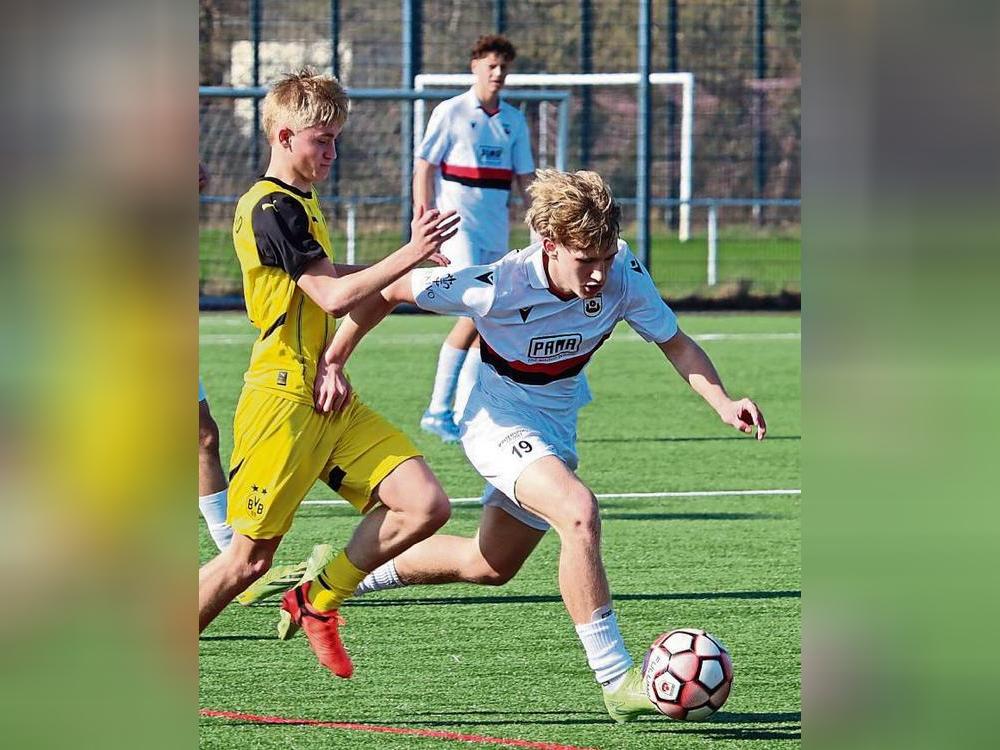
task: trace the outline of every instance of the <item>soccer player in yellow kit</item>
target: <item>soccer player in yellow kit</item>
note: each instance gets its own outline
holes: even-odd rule
[[[315,578],[288,591],[281,606],[305,633],[320,662],[340,677],[350,677],[354,667],[340,640],[338,608],[368,572],[439,529],[451,514],[446,494],[409,439],[359,400],[347,385],[339,368],[330,370],[325,355],[339,317],[423,261],[448,263],[438,252],[441,244],[453,235],[458,219],[453,213],[421,212],[413,219],[411,241],[380,262],[364,269],[333,264],[329,233],[312,184],[326,179],[336,155],[335,142],[347,119],[350,101],[337,79],[306,69],[278,80],[263,100],[263,123],[272,151],[267,171],[238,202],[232,231],[241,268],[248,316],[261,333],[254,344],[234,420],[234,450],[231,458],[228,518],[234,533],[231,545],[201,569],[199,579],[199,624],[202,631],[234,597],[267,571],[301,501],[318,478],[324,481],[365,515],[345,548]],[[336,412],[317,408],[336,400]]]

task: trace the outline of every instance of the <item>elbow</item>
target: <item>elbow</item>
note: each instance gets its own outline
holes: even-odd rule
[[[341,318],[348,314],[354,307],[347,298],[342,294],[338,292],[333,292],[325,296],[322,301],[321,306],[324,312],[336,318]]]

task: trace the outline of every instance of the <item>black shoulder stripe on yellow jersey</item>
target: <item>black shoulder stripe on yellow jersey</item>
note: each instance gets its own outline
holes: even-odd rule
[[[265,266],[283,268],[296,282],[308,264],[317,259],[327,257],[326,252],[312,233],[309,216],[303,203],[297,198],[284,192],[274,192],[266,195],[259,200],[252,210],[252,225],[260,262]]]

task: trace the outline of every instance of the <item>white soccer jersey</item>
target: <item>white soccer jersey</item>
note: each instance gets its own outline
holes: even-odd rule
[[[525,116],[515,107],[501,100],[498,111],[490,113],[484,110],[474,91],[470,91],[442,102],[434,109],[416,156],[438,166],[435,181],[436,207],[442,211],[457,210],[462,219],[458,229],[473,247],[472,256],[508,250],[508,206],[512,180],[515,174],[525,174],[535,171]],[[447,255],[449,242],[442,248]]]
[[[482,363],[478,386],[486,400],[504,408],[516,401],[536,409],[573,412],[590,400],[582,370],[620,321],[624,320],[648,342],[665,342],[677,332],[676,316],[660,296],[649,274],[621,239],[602,293],[593,299],[560,299],[550,288],[546,267],[547,260],[539,242],[521,251],[509,253],[496,263],[454,271],[446,267],[412,271],[412,290],[417,306],[432,312],[472,316],[481,337]]]

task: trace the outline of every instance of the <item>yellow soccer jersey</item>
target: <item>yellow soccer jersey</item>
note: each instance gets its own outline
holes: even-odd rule
[[[238,201],[233,228],[234,244],[241,268],[246,307],[251,323],[262,332],[253,346],[249,366],[244,378],[246,385],[311,405],[317,361],[334,333],[335,319],[328,315],[296,285],[308,263],[325,256],[333,258],[328,229],[314,191],[304,192],[271,177],[263,177]]]

